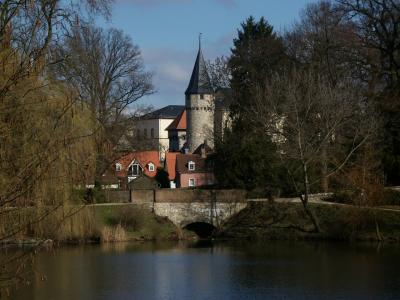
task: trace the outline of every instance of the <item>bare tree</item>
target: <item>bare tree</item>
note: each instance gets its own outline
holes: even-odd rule
[[[343,14],[345,16],[355,24],[359,38],[362,42],[363,47],[376,51],[379,55],[378,61],[380,65],[378,77],[382,80],[390,87],[398,86],[400,79],[400,34],[399,30],[400,18],[400,3],[396,0],[335,0],[341,6],[339,7]]]
[[[312,186],[320,182],[322,178],[313,174],[312,170],[319,163],[324,145],[328,145],[328,149],[329,169],[325,176],[330,177],[343,168],[350,160],[356,151],[365,143],[372,133],[374,123],[369,121],[369,113],[358,95],[351,86],[344,84],[333,86],[327,80],[308,71],[294,71],[287,74],[272,76],[272,79],[267,81],[265,87],[258,89],[255,94],[256,104],[250,108],[263,133],[269,136],[276,144],[282,160],[283,166],[286,168],[306,212],[313,222],[316,231],[321,231],[317,218],[309,207],[309,197]]]
[[[207,61],[207,69],[209,73],[211,82],[214,89],[225,88],[230,88],[231,72],[228,63],[230,58],[223,56],[220,57],[218,57],[213,61]]]
[[[134,45],[129,37],[124,35],[122,31],[114,29],[104,30],[88,24],[74,26],[70,36],[66,38],[62,46],[56,48],[57,56],[62,62],[53,69],[57,77],[78,91],[80,100],[87,104],[101,127],[98,137],[99,160],[96,175],[100,176],[113,158],[104,151],[104,145],[108,143],[115,145],[121,135],[116,134],[127,120],[126,113],[131,104],[144,96],[154,92],[153,86],[151,82],[152,74],[144,70],[144,66],[138,46]]]

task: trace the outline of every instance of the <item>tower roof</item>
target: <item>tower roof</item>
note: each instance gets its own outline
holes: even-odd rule
[[[195,64],[192,73],[190,81],[185,93],[186,95],[195,94],[212,94],[213,90],[210,79],[203,56],[200,43],[199,44],[199,48]]]

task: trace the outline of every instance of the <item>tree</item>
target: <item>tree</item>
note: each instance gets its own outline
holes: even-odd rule
[[[347,19],[343,18],[342,14],[332,2],[326,1],[320,1],[320,2],[309,4],[302,12],[300,21],[294,25],[291,31],[286,33],[285,38],[286,49],[288,56],[295,64],[296,68],[305,69],[313,69],[315,73],[324,75],[331,85],[339,84],[345,79],[352,79],[354,84],[361,89],[364,82],[360,79],[359,75],[363,73],[359,67],[360,47],[357,47],[360,43],[355,31],[353,23]],[[327,175],[327,166],[326,149],[329,145],[322,145],[321,162],[320,166],[323,177],[321,183],[321,187],[324,192],[328,192],[329,186],[329,181]]]
[[[255,104],[249,107],[249,111],[253,116],[259,127],[276,145],[283,164],[292,180],[293,186],[299,197],[306,212],[313,222],[316,231],[320,231],[318,220],[309,206],[309,196],[313,185],[320,182],[321,178],[318,172],[313,171],[320,160],[322,150],[324,145],[330,145],[327,150],[330,161],[327,176],[332,176],[341,169],[350,161],[354,154],[368,139],[372,134],[375,123],[370,121],[370,112],[350,84],[333,85],[323,77],[310,71],[300,71],[295,70],[283,75],[277,74],[270,79],[266,79],[266,84],[256,90],[254,94]]]
[[[233,40],[234,46],[231,50],[232,54],[229,60],[229,67],[231,71],[231,87],[233,91],[233,99],[230,109],[234,122],[240,123],[242,120],[252,118],[246,114],[246,107],[251,105],[252,99],[250,96],[251,92],[256,86],[264,83],[265,75],[283,68],[286,57],[283,44],[281,39],[274,31],[272,26],[262,17],[257,23],[253,17],[249,17],[246,21],[241,24],[241,29],[238,30],[238,37]],[[242,124],[238,127],[242,127],[246,124]]]
[[[0,242],[26,235],[35,230],[45,219],[61,210],[63,217],[58,218],[59,223],[77,211],[64,209],[63,205],[71,201],[74,187],[84,184],[87,176],[91,171],[92,162],[91,155],[94,151],[92,136],[93,132],[93,124],[89,116],[89,110],[85,107],[77,106],[76,95],[46,73],[46,68],[53,63],[48,55],[49,46],[60,35],[64,34],[71,21],[81,13],[73,8],[83,5],[92,12],[108,11],[108,0],[72,1],[67,2],[55,0],[46,1],[6,0],[0,2],[0,192]],[[0,290],[25,279],[23,269],[25,256],[17,254],[10,259],[1,261]]]
[[[211,83],[214,89],[216,90],[222,88],[230,88],[231,72],[228,64],[230,59],[224,56],[220,56],[222,57],[218,57],[213,61],[208,61],[207,64],[207,69],[210,76]]]
[[[338,7],[344,16],[350,20],[355,24],[356,32],[363,50],[361,58],[362,63],[367,71],[368,78],[368,91],[367,95],[370,100],[375,102],[384,119],[383,129],[384,135],[383,139],[384,143],[383,156],[382,158],[386,177],[386,182],[390,184],[400,184],[400,178],[399,174],[400,168],[400,120],[400,34],[399,30],[400,18],[400,6],[397,0],[379,0],[381,1],[369,0],[362,1],[354,0],[336,0]]]
[[[74,26],[71,35],[66,38],[62,46],[57,48],[57,57],[63,61],[54,68],[56,76],[72,88],[78,91],[80,100],[89,106],[94,118],[99,122],[101,129],[98,134],[98,163],[96,174],[98,179],[114,158],[112,152],[108,154],[104,146],[108,144],[116,145],[120,136],[117,131],[124,132],[127,110],[131,104],[144,96],[154,92],[151,80],[152,75],[145,70],[138,46],[134,45],[129,37],[124,35],[122,31],[114,29],[104,30],[88,24]]]

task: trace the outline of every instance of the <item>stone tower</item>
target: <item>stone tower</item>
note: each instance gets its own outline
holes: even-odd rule
[[[214,93],[206,66],[201,49],[201,44],[199,39],[199,48],[196,60],[191,77],[190,81],[185,93],[185,106],[187,117],[187,141],[190,153],[191,152],[195,151],[198,146],[206,141],[209,146],[213,149],[213,135],[214,113]]]

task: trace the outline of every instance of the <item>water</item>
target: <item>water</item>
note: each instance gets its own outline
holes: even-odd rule
[[[11,299],[24,299],[41,300],[48,299],[63,300],[94,299],[98,300],[111,299],[288,299],[400,299],[400,276],[399,245],[386,245],[379,247],[373,244],[279,242],[269,242],[257,244],[250,242],[232,244],[227,243],[187,245],[181,244],[120,244],[96,246],[68,247],[39,253],[35,264],[36,278],[29,287],[20,287]]]

